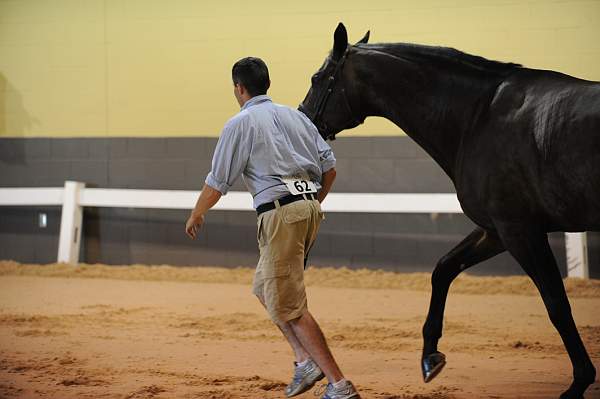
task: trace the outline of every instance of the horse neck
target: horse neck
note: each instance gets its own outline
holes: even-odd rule
[[[376,51],[356,52],[356,60],[349,72],[352,76],[360,109],[364,112],[364,116],[379,116],[387,118],[398,126],[424,149],[443,169],[453,181],[455,166],[462,138],[479,111],[482,97],[491,87],[491,83],[483,84],[480,79],[471,82],[464,76],[435,67]]]

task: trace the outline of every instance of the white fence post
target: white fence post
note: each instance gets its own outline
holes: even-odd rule
[[[66,181],[64,186],[62,211],[61,220],[59,241],[58,256],[57,262],[61,262],[73,264],[77,264],[79,260],[80,241],[81,237],[82,215],[82,208],[79,202],[80,191],[85,187],[85,183],[70,181]]]
[[[567,263],[567,269],[568,277],[575,277],[589,279],[589,270],[587,244],[587,236],[585,232],[581,233],[565,233],[565,239]]]

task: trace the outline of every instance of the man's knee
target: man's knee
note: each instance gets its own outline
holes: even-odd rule
[[[271,320],[276,324],[281,325],[292,325],[297,324],[304,318],[306,311],[306,307],[292,310],[288,309],[284,310],[275,308],[269,308],[269,306],[266,306],[267,311]]]
[[[300,313],[296,314],[287,322],[291,324],[292,325],[296,325],[304,319],[305,319],[308,313],[308,309],[304,308]]]

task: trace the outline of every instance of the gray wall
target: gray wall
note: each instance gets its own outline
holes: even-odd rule
[[[20,186],[25,187],[48,186],[62,186],[65,179],[84,181],[91,187],[177,189],[200,189],[210,168],[212,153],[217,142],[217,138],[139,138],[9,139],[0,139],[0,186]],[[438,166],[411,140],[405,137],[380,137],[376,138],[341,138],[332,143],[338,161],[337,168],[340,172],[335,183],[335,191],[353,192],[454,192],[451,183]],[[234,187],[239,190],[244,190],[241,178]]]
[[[0,139],[0,187],[62,186],[66,179],[84,181],[91,187],[175,189],[199,190],[210,167],[210,160],[217,139],[205,138],[128,138],[40,139]],[[134,263],[186,265],[214,265],[227,266],[254,265],[257,258],[255,216],[253,212],[233,212],[211,211],[199,240],[191,242],[183,233],[183,226],[189,211],[92,208],[86,208],[84,218],[84,234],[81,260],[90,263],[129,264]],[[352,214],[330,213],[324,222],[317,242],[311,254],[311,263],[318,265],[358,267],[375,267],[401,271],[431,271],[436,262],[475,227],[464,215],[438,214]],[[450,181],[436,164],[408,137],[374,138],[341,138],[332,143],[338,162],[338,176],[333,189],[339,192],[454,192]],[[58,208],[28,208],[0,207],[0,258],[29,262],[46,263],[56,259],[60,213]],[[472,273],[491,274],[521,274],[520,268],[508,255],[503,254],[472,269]],[[590,233],[590,255],[593,275],[597,274],[600,257],[600,236]],[[561,269],[565,273],[563,234],[551,234],[551,242]],[[44,229],[37,227],[39,212],[48,214],[48,227]],[[240,178],[233,189],[245,190]]]

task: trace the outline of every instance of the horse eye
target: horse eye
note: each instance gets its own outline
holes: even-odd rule
[[[319,75],[320,74],[316,73],[311,77],[311,80],[312,84],[315,84],[319,77]]]

